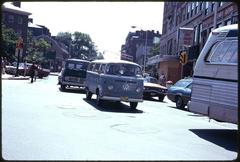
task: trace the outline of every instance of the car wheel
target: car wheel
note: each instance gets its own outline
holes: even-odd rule
[[[136,109],[136,108],[138,104],[138,102],[130,102],[130,105],[131,109]]]
[[[86,88],[86,98],[87,100],[91,100],[92,94],[89,90],[90,89]]]
[[[62,84],[61,85],[61,89],[64,90],[66,89],[66,86]]]
[[[176,99],[176,107],[179,109],[183,109],[185,106],[183,102],[183,99],[179,96],[177,96]]]
[[[165,96],[164,95],[160,95],[159,97],[158,95],[159,101],[163,102],[161,101],[163,101]]]
[[[103,105],[103,101],[104,100],[100,99],[100,97],[98,90],[96,96],[97,94],[97,104],[98,106],[102,106]]]

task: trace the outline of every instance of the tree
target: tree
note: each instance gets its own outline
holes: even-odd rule
[[[97,57],[97,52],[96,47],[92,41],[89,35],[84,33],[78,32],[74,32],[73,37],[72,46],[73,48],[72,53],[72,57],[86,60],[90,60],[96,57]]]
[[[154,43],[154,46],[150,48],[149,55],[149,57],[155,56],[159,54],[160,50],[160,43],[156,43],[155,45]]]
[[[72,34],[68,32],[59,32],[56,37],[56,41],[63,43],[64,45],[68,47],[68,51],[70,52],[70,48],[72,43]]]
[[[44,55],[46,52],[51,46],[48,42],[41,38],[42,39],[36,40],[38,39],[33,39],[32,34],[31,32],[28,32],[27,43],[28,41],[27,45],[28,43],[27,50],[27,55],[25,59],[28,61],[26,62],[35,62],[42,63],[46,58],[45,59]]]
[[[16,46],[17,35],[14,31],[14,30],[10,28],[6,28],[6,27],[3,23],[2,26],[2,53],[3,51],[2,56],[8,58],[6,59],[10,61],[11,62],[12,62],[16,60],[16,58],[14,54],[15,54],[15,50]]]

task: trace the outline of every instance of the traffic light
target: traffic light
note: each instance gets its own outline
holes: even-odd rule
[[[184,65],[186,64],[188,60],[188,56],[186,52],[184,51],[180,53],[179,59],[181,64]]]

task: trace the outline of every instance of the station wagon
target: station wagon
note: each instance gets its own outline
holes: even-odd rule
[[[58,82],[60,85],[62,90],[65,90],[66,87],[74,86],[81,87],[85,87],[85,83],[87,67],[88,67],[89,61],[78,59],[67,59],[64,64],[64,66],[58,78]]]

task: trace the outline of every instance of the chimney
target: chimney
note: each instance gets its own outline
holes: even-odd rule
[[[33,23],[33,18],[29,18],[28,21],[29,22]]]
[[[21,2],[19,1],[15,1],[11,3],[13,4],[13,5],[20,8],[21,6]]]

